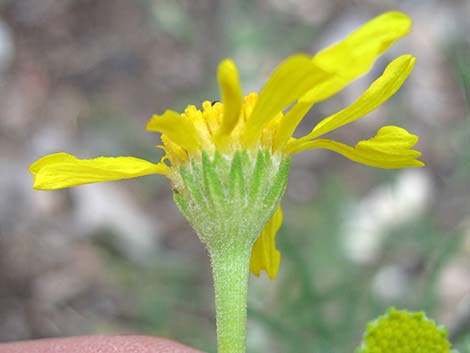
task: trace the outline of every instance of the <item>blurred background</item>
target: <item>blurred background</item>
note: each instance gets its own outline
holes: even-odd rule
[[[373,136],[381,125],[401,125],[421,137],[419,145],[426,168],[403,170],[380,170],[353,163],[334,153],[318,150],[296,154],[284,202],[285,222],[277,238],[283,257],[278,279],[250,278],[248,351],[281,353],[316,352],[352,353],[359,343],[366,322],[383,313],[389,306],[426,311],[429,316],[448,327],[451,339],[460,352],[470,353],[470,126],[468,106],[470,95],[470,2],[463,0],[353,0],[261,0],[251,1],[185,0],[0,0],[0,341],[92,334],[134,333],[167,336],[208,352],[215,352],[215,325],[210,271],[207,253],[173,203],[169,184],[161,175],[50,192],[32,191],[28,165],[45,154],[64,150],[85,159],[101,155],[132,155],[158,162],[162,153],[154,148],[160,137],[145,131],[145,123],[152,114],[219,99],[215,72],[220,59],[232,57],[239,67],[245,93],[260,89],[274,67],[290,54],[298,52],[312,53],[338,40],[370,18],[390,9],[402,10],[414,18],[413,32],[390,49],[365,76],[331,99],[315,107],[299,128],[299,134],[309,131],[316,121],[352,103],[394,57],[409,52],[418,57],[414,72],[398,94],[370,116],[334,133],[336,139],[349,143]]]

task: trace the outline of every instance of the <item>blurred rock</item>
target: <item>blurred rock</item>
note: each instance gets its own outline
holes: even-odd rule
[[[158,224],[155,220],[151,221],[146,217],[146,212],[139,208],[132,197],[128,195],[122,184],[110,183],[99,183],[92,185],[87,185],[73,190],[73,194],[75,205],[75,218],[81,234],[95,235],[101,232],[109,230],[115,237],[114,241],[123,253],[130,259],[136,262],[144,263],[150,258],[155,256],[158,236]]]
[[[15,339],[15,340],[28,339],[31,335],[29,328],[28,318],[24,313],[25,309],[21,302],[22,301],[10,300],[4,300],[2,304],[2,308],[1,312],[2,318],[0,321],[0,342],[3,342]]]
[[[13,60],[15,54],[14,49],[14,44],[11,31],[9,27],[0,19],[0,83],[2,83],[2,75],[6,72]]]
[[[101,266],[98,254],[91,246],[85,243],[83,244],[77,244],[74,250],[61,265],[37,276],[34,281],[34,290],[37,301],[50,303],[48,304],[52,306],[58,306],[63,305],[72,299],[85,292],[93,285],[103,280],[100,277],[100,268]]]
[[[27,171],[27,165],[20,159],[15,159],[12,151],[5,146],[0,152],[0,236],[17,230],[25,226],[22,220],[25,214],[32,214],[30,199],[31,191],[31,180]]]
[[[449,70],[453,70],[447,64],[451,42],[461,36],[460,29],[469,17],[459,11],[461,5],[460,1],[450,2],[440,2],[432,1],[421,5],[417,10],[410,14],[414,20],[413,30],[409,37],[408,45],[411,51],[417,58],[417,63],[413,73],[410,77],[409,84],[409,93],[411,97],[411,106],[417,119],[426,125],[443,126],[453,121],[464,118],[463,104],[464,98],[459,87],[460,84],[456,78]],[[455,18],[456,14],[463,18]],[[439,12],[439,16],[433,16]]]
[[[34,120],[41,120],[45,101],[50,93],[50,79],[41,63],[30,57],[19,49],[18,57],[15,62],[15,73],[3,87],[1,87],[2,91],[0,98],[0,102],[2,106],[2,117],[0,120],[0,130],[10,139],[20,141],[24,141],[29,134],[29,128]]]
[[[405,294],[409,284],[410,279],[405,270],[399,266],[394,265],[384,267],[375,275],[373,280],[372,289],[375,295],[379,298],[389,303],[392,303],[402,299]]]
[[[440,299],[442,302],[442,309],[440,313],[441,317],[448,325],[452,325],[454,331],[458,331],[457,325],[460,320],[467,320],[470,316],[470,232],[468,227],[465,231],[462,241],[462,245],[457,254],[450,262],[448,262],[442,272],[438,282],[438,291]],[[466,323],[467,327],[470,324]]]
[[[350,212],[343,226],[344,248],[347,256],[352,260],[359,263],[369,263],[375,260],[380,253],[381,244],[389,231],[399,225],[410,221],[422,214],[431,204],[433,199],[431,178],[427,171],[414,169],[401,172],[393,185],[381,185],[371,192],[356,206]]]
[[[313,200],[314,196],[318,191],[318,184],[315,178],[314,174],[309,171],[298,168],[299,169],[292,168],[291,172],[289,176],[289,181],[286,192],[286,197],[300,203],[305,203]]]
[[[290,15],[294,15],[298,19],[307,23],[314,24],[320,24],[326,21],[333,11],[335,6],[335,1],[321,0],[265,0],[268,2],[275,8]]]

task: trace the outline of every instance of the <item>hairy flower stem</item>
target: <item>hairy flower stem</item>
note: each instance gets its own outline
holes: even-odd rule
[[[250,256],[251,250],[251,246],[235,244],[229,246],[212,252],[211,257],[213,276],[215,291],[215,301],[217,328],[218,353],[244,353],[246,348],[247,295]]]

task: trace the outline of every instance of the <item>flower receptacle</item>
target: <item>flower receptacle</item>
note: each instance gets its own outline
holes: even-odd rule
[[[248,151],[238,151],[228,157],[217,152],[212,157],[203,151],[199,160],[194,159],[186,165],[180,167],[179,174],[180,180],[174,191],[174,199],[180,210],[195,229],[202,242],[206,245],[210,253],[219,251],[223,248],[245,246],[250,248],[274,212],[284,192],[286,186],[290,164],[290,159],[280,155],[273,155],[268,151],[259,151],[255,153]]]

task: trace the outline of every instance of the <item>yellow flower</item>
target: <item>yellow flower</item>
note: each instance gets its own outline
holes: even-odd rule
[[[161,133],[165,157],[157,164],[133,157],[101,157],[94,159],[79,159],[66,153],[58,153],[43,157],[31,165],[30,169],[34,176],[34,188],[45,190],[69,187],[82,184],[136,177],[151,174],[161,174],[169,177],[176,192],[184,187],[183,170],[204,158],[213,159],[217,155],[230,162],[234,161],[237,153],[242,152],[255,157],[260,150],[276,165],[296,153],[317,148],[327,149],[339,153],[353,161],[380,168],[423,167],[423,162],[417,160],[421,153],[411,148],[418,142],[418,137],[397,126],[385,126],[378,130],[375,136],[351,146],[322,137],[328,133],[360,118],[377,108],[397,92],[412,70],[416,59],[411,55],[402,55],[391,62],[385,70],[353,104],[322,120],[306,135],[300,138],[293,138],[293,133],[300,122],[314,104],[330,97],[370,69],[375,60],[394,42],[409,32],[411,21],[406,15],[396,12],[388,12],[370,21],[340,42],[320,52],[313,57],[301,54],[290,57],[276,68],[259,94],[253,92],[243,97],[236,66],[231,60],[226,59],[219,64],[218,77],[222,101],[214,103],[203,101],[201,110],[191,104],[181,114],[170,110],[152,117],[147,126],[148,130]],[[276,249],[274,237],[282,222],[282,212],[276,203],[269,212],[272,217],[270,221],[260,220],[265,226],[253,247],[250,270],[257,275],[264,269],[272,279],[277,275],[281,253]]]
[[[446,330],[443,326],[439,326],[433,321],[427,318],[423,312],[409,312],[405,310],[398,310],[394,308],[390,308],[387,313],[376,320],[368,324],[361,346],[357,349],[356,353],[416,353],[420,352],[427,353],[451,353],[456,351],[451,351],[451,345],[448,339],[448,334]]]

